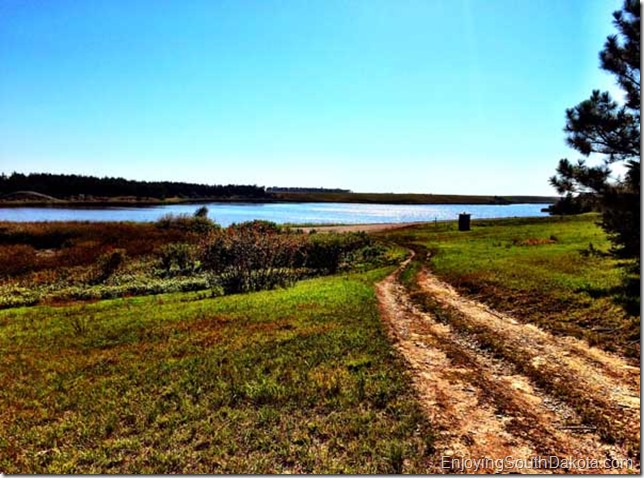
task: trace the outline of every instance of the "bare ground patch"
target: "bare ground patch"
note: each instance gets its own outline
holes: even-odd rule
[[[364,224],[341,225],[321,226],[310,226],[298,228],[305,232],[309,232],[313,230],[317,232],[334,232],[338,233],[351,232],[367,232],[372,233],[407,228],[405,227],[416,226],[423,223],[417,222],[410,222],[408,223],[386,223]]]

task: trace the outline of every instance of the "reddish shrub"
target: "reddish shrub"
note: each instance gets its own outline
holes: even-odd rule
[[[35,249],[31,246],[19,244],[17,245],[6,245],[0,246],[0,277],[9,277],[25,273],[35,269],[37,266],[37,258]]]

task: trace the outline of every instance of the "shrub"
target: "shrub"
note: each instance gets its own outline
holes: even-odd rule
[[[159,253],[160,267],[165,275],[184,274],[195,271],[197,265],[195,261],[196,253],[194,246],[186,243],[172,243],[162,247]]]
[[[0,244],[22,244],[29,245],[37,249],[55,249],[60,248],[67,244],[70,240],[78,234],[73,230],[62,230],[59,226],[45,223],[36,227],[30,227],[30,225],[20,225],[17,227],[4,227],[0,228]]]
[[[201,206],[194,212],[193,216],[196,218],[207,218],[209,210],[206,206]]]
[[[265,221],[255,221],[238,224],[223,229],[206,218],[198,218],[194,216],[165,216],[157,224],[120,222],[106,223],[74,222],[57,224],[41,223],[0,223],[0,308],[32,304],[41,301],[82,300],[177,291],[210,289],[212,295],[256,290],[287,286],[300,279],[357,267],[364,268],[378,263],[381,247],[366,234],[306,234]],[[209,225],[205,233],[195,233],[202,220]],[[39,250],[35,245],[61,246]]]
[[[305,248],[305,267],[332,274],[337,272],[344,265],[348,266],[360,262],[370,262],[385,252],[381,246],[376,247],[373,239],[364,232],[357,233],[331,234],[316,234],[308,237],[308,242]]]
[[[104,254],[99,257],[97,263],[97,267],[98,269],[95,281],[98,282],[104,282],[116,272],[123,264],[125,262],[126,254],[125,250],[121,249],[115,249]]]
[[[209,234],[202,243],[200,257],[203,268],[217,276],[217,284],[227,293],[251,291],[285,286],[304,276],[335,273],[343,267],[347,267],[359,262],[373,262],[384,253],[384,249],[376,245],[372,238],[364,233],[332,234],[299,234],[281,228],[275,224],[264,220],[232,225],[224,230],[214,231]]]
[[[36,256],[36,252],[33,247],[26,245],[19,245],[8,245],[0,246],[0,277],[9,277],[27,272],[33,270],[37,259]]]
[[[341,241],[338,235],[332,234],[326,235],[316,235],[312,236],[305,248],[304,258],[304,266],[310,268],[327,272],[331,274],[336,273],[340,265],[342,253]]]
[[[287,285],[295,279],[292,269],[296,264],[296,258],[301,245],[301,236],[282,233],[278,225],[264,221],[253,221],[229,227],[225,230],[211,233],[203,245],[201,256],[201,261],[204,268],[218,275],[220,284],[227,293],[254,291]]]
[[[219,227],[216,223],[204,215],[197,215],[200,214],[207,214],[207,208],[203,207],[197,210],[194,215],[181,214],[177,215],[171,213],[164,215],[156,221],[156,226],[161,229],[172,230],[178,230],[183,232],[187,232],[201,234],[206,233]],[[200,212],[205,208],[205,213]]]

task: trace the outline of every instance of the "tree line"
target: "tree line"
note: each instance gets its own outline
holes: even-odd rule
[[[105,177],[101,178],[92,176],[40,173],[24,174],[15,172],[10,175],[0,174],[0,196],[20,191],[32,191],[62,199],[68,199],[72,197],[85,196],[112,197],[127,196],[161,199],[172,197],[193,198],[229,198],[233,197],[252,198],[264,198],[268,195],[263,187],[252,185],[212,185],[165,181],[144,181],[128,180],[123,178]]]
[[[351,193],[352,191],[348,189],[332,188],[318,188],[296,187],[280,187],[275,186],[267,188],[267,192],[274,193]]]

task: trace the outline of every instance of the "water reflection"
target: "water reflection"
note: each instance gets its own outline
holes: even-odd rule
[[[393,222],[392,223],[443,220],[455,220],[460,212],[471,213],[473,218],[531,217],[548,215],[540,210],[548,205],[544,204],[483,205],[405,205],[338,203],[273,203],[265,204],[243,203],[205,203],[209,210],[209,216],[221,225],[226,226],[232,223],[260,219],[272,221],[278,223],[303,223],[326,224],[332,223],[355,224]],[[184,205],[175,205],[144,207],[127,207],[93,209],[53,208],[0,208],[0,221],[15,221],[19,222],[36,221],[123,221],[146,222],[155,221],[165,214],[192,214],[200,205]]]

